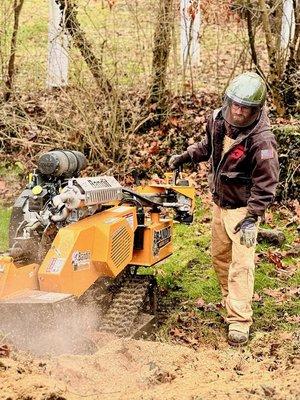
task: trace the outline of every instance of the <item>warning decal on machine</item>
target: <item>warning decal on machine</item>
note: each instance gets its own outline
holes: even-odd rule
[[[49,265],[47,266],[46,271],[47,273],[58,274],[60,273],[62,269],[65,262],[65,259],[59,258],[52,258],[50,261]]]
[[[160,249],[167,245],[171,240],[171,228],[172,227],[168,226],[158,231],[154,231],[153,244],[153,255],[155,256],[159,254]]]
[[[72,257],[72,263],[74,271],[75,271],[88,268],[90,267],[91,256],[91,252],[88,250],[86,251],[77,251],[73,252]]]

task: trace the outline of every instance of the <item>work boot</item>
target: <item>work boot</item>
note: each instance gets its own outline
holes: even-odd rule
[[[249,337],[249,333],[246,333],[235,330],[230,330],[228,334],[228,343],[232,346],[243,346],[247,344]]]

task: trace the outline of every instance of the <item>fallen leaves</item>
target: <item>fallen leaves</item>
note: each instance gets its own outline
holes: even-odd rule
[[[202,298],[198,298],[195,302],[195,306],[200,309],[203,309],[206,304],[204,300]]]
[[[10,349],[7,345],[3,344],[5,345],[0,345],[0,357],[9,357],[10,355]]]
[[[297,264],[285,266],[284,268],[278,268],[276,271],[276,276],[281,279],[284,280],[286,280],[292,277],[300,267],[299,263],[295,263]]]
[[[218,306],[219,302],[218,304],[210,303],[206,303],[202,298],[198,298],[195,302],[195,306],[200,310],[202,310],[208,312],[218,312],[218,310],[220,307]]]
[[[157,141],[153,141],[150,146],[149,149],[149,154],[154,155],[152,154],[157,154],[159,151],[159,145]]]
[[[183,311],[178,314],[176,319],[173,323],[169,330],[169,334],[173,343],[186,345],[195,349],[199,348],[200,345],[204,343],[213,343],[217,346],[222,342],[216,339],[217,336],[222,335],[223,338],[222,330],[215,328],[219,326],[220,322],[223,323],[220,319],[220,317],[218,314],[218,320],[215,319],[215,317],[210,318],[210,317],[204,319],[196,310],[191,310],[188,306],[186,311]],[[216,305],[214,308],[216,309]]]
[[[282,254],[274,252],[273,254],[270,250],[267,254],[267,258],[271,263],[275,264],[276,268],[280,269],[284,269],[285,267],[283,266],[282,259],[283,258]]]
[[[292,288],[287,287],[283,287],[283,288],[276,289],[272,289],[268,288],[263,289],[263,292],[267,295],[273,298],[274,298],[277,303],[282,303],[286,301],[288,301],[295,297],[299,297],[300,295],[300,287]]]
[[[284,258],[296,255],[298,255],[298,252],[296,248],[294,248],[289,251],[282,252],[280,253],[269,250],[269,251],[265,253],[261,253],[257,254],[257,258],[265,258],[269,262],[275,265],[275,275],[281,279],[286,280],[293,276],[300,266],[299,262],[295,261],[295,264],[288,263],[284,263]]]
[[[268,385],[262,384],[261,387],[263,390],[265,396],[269,397],[273,397],[275,394],[275,389],[272,387]]]
[[[273,213],[269,212],[271,211],[266,211],[264,217],[264,222],[269,225],[273,227],[274,226],[273,219]]]
[[[197,115],[194,120],[195,123],[198,124],[204,124],[205,122],[205,116],[203,115]]]
[[[292,203],[292,204],[294,208],[294,210],[298,219],[299,222],[300,218],[300,204],[298,200],[294,200]]]
[[[169,383],[173,381],[176,377],[176,375],[175,374],[170,372],[171,371],[160,370],[162,369],[156,369],[154,373],[150,380],[149,380],[151,384],[156,384]]]
[[[6,182],[2,180],[0,180],[0,191],[2,191],[6,189]]]
[[[252,301],[253,300],[255,302],[261,302],[262,300],[262,298],[259,294],[255,292],[253,295]]]
[[[300,315],[295,315],[291,316],[288,316],[284,319],[291,324],[296,324],[296,325],[300,324]]]
[[[295,245],[293,246],[288,250],[282,253],[284,257],[294,257],[294,256],[298,257],[300,254],[300,243],[295,243]]]
[[[193,335],[195,334],[191,332],[187,332],[186,330],[175,327],[172,327],[169,332],[169,333],[173,340],[173,342],[182,343],[183,343],[196,349],[199,345],[199,339]]]
[[[16,193],[18,193],[21,191],[22,183],[19,179],[14,178],[10,176],[7,176],[3,178],[5,179],[0,179],[0,200],[4,205],[9,204],[9,205],[14,202],[16,195]]]
[[[180,119],[177,117],[174,116],[170,117],[168,121],[169,121],[169,123],[175,127],[181,126],[180,125]]]

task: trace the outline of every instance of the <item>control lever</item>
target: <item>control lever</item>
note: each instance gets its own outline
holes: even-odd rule
[[[176,186],[178,178],[179,178],[183,168],[181,167],[183,166],[178,166],[173,172],[172,184],[175,186]]]

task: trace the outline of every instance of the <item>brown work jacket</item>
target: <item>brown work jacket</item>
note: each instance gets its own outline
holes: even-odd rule
[[[270,129],[270,123],[265,110],[263,108],[260,118],[255,124],[248,128],[240,129],[237,137],[229,149],[222,155],[224,138],[226,131],[225,122],[222,116],[221,109],[217,109],[211,116],[208,121],[206,129],[206,137],[202,142],[194,144],[188,147],[186,155],[195,163],[210,160],[211,167],[209,177],[209,182],[213,197],[213,201],[222,208],[235,208],[247,206],[249,214],[260,216],[264,214],[266,207],[273,201],[277,184],[279,179],[279,167],[276,142],[275,138]]]

